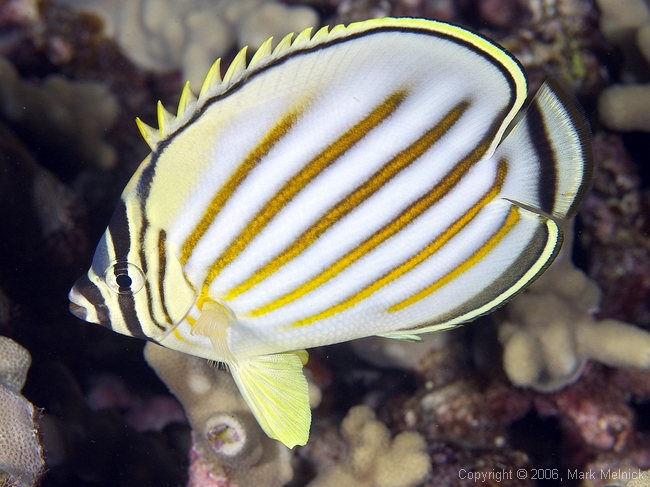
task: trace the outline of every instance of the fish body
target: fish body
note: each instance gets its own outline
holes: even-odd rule
[[[208,75],[197,98],[186,84],[176,117],[159,105],[157,130],[137,121],[152,151],[129,182],[95,254],[89,273],[79,279],[69,294],[73,314],[121,333],[150,340],[167,347],[227,364],[246,401],[266,433],[290,447],[307,442],[310,420],[307,387],[302,371],[308,348],[374,335],[415,340],[419,334],[451,328],[494,309],[526,287],[549,265],[561,247],[562,233],[553,219],[573,216],[591,179],[592,165],[588,129],[576,104],[553,79],[544,84],[521,119],[513,124],[527,96],[527,79],[517,60],[491,41],[454,25],[419,19],[380,19],[342,26],[285,37],[273,51],[269,39],[247,65],[243,49],[221,80],[218,61]]]

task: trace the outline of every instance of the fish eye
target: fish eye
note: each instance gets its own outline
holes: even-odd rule
[[[128,262],[117,262],[108,267],[104,275],[105,282],[113,291],[119,294],[134,294],[141,290],[145,283],[145,276],[142,270],[137,266]]]

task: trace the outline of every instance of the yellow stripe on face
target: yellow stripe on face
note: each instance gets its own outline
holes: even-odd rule
[[[430,129],[413,144],[401,152],[382,167],[363,184],[333,207],[301,235],[286,249],[251,275],[248,279],[231,290],[224,296],[225,300],[230,300],[245,292],[271,275],[300,254],[333,225],[348,214],[380,189],[396,175],[420,157],[436,143],[455,124],[470,105],[470,101],[462,101],[448,112],[439,123]]]
[[[241,164],[220,189],[209,204],[199,223],[185,241],[181,248],[180,261],[182,265],[186,264],[196,246],[212,224],[219,213],[240,184],[257,164],[286,134],[294,125],[306,107],[302,107],[289,112],[268,132],[260,143],[249,153]]]
[[[510,211],[502,227],[494,234],[471,256],[464,261],[457,267],[435,282],[406,299],[388,308],[387,312],[394,312],[399,311],[423,299],[458,277],[462,274],[470,269],[483,259],[490,252],[495,248],[498,244],[518,222],[520,218],[518,207],[513,206]]]
[[[464,228],[467,224],[475,218],[479,211],[483,208],[499,194],[507,172],[507,163],[501,160],[497,172],[496,182],[481,199],[441,234],[430,243],[410,258],[398,266],[392,269],[370,285],[341,302],[320,313],[298,321],[292,324],[293,328],[308,325],[317,321],[323,320],[352,307],[367,298],[380,289],[410,271],[436,253]]]
[[[479,161],[489,146],[492,138],[486,138],[473,152],[458,164],[428,193],[418,199],[395,218],[359,245],[318,275],[281,297],[248,313],[248,316],[257,317],[270,312],[296,300],[327,282],[389,238],[393,236],[434,205],[454,187],[477,161]]]
[[[211,266],[203,285],[202,294],[207,295],[209,286],[219,273],[239,255],[246,247],[264,228],[275,215],[317,176],[334,162],[397,109],[407,95],[406,90],[401,90],[391,95],[362,120],[352,127],[307,164],[285,184],[275,196],[269,200],[238,236]]]

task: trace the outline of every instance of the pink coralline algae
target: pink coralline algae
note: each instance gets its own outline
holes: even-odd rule
[[[550,415],[558,417],[564,436],[567,451],[571,452],[570,459],[572,464],[580,466],[593,452],[602,451],[621,452],[630,446],[634,436],[634,413],[627,403],[627,392],[619,384],[611,380],[612,371],[599,366],[591,366],[580,381],[556,393],[545,395],[539,394],[535,396],[534,402],[538,413],[544,416]]]
[[[530,472],[532,467],[531,459],[524,453],[508,449],[494,450],[469,449],[449,443],[441,442],[433,442],[429,447],[433,468],[433,479],[426,483],[424,487],[474,487],[478,485],[485,487],[534,487],[537,483],[528,475],[514,475],[518,472]]]
[[[232,483],[228,479],[215,472],[213,466],[208,462],[205,459],[201,449],[197,449],[193,437],[192,442],[192,446],[189,453],[190,457],[189,480],[186,487],[237,487],[237,485]]]

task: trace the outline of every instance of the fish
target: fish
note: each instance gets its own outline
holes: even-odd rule
[[[182,352],[224,364],[265,433],[290,448],[308,442],[311,418],[304,368],[308,357],[306,349],[371,336],[417,341],[421,334],[451,329],[495,309],[522,291],[548,267],[560,249],[563,235],[555,220],[573,217],[589,186],[593,170],[589,127],[579,106],[555,79],[546,80],[524,111],[528,93],[527,77],[517,59],[491,40],[453,24],[414,18],[384,18],[287,35],[273,48],[269,38],[247,63],[246,47],[239,52],[222,77],[219,59],[210,69],[197,96],[186,83],[175,116],[158,103],[158,129],[135,120],[151,151],[126,186],[97,248],[88,273],[77,280],[69,293],[70,311],[81,319]]]

